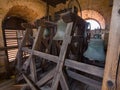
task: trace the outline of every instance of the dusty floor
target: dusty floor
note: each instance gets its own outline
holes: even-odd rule
[[[22,88],[19,86],[11,86],[9,87],[3,89],[5,90],[20,90]],[[1,88],[0,90],[2,90]]]
[[[22,86],[14,85],[15,83],[14,79],[10,79],[12,80],[7,80],[1,83],[0,86],[0,90],[20,90],[22,88],[20,87]]]

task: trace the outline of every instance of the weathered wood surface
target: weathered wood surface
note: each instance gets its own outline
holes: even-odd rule
[[[52,70],[48,73],[41,79],[36,83],[38,86],[42,86],[44,84],[49,80],[53,78],[55,71],[55,69]]]
[[[64,70],[61,74],[60,82],[62,89],[63,90],[70,90],[68,81],[67,77],[64,72]]]
[[[85,72],[92,75],[97,76],[102,78],[103,76],[104,69],[96,66],[90,65],[83,63],[72,60],[67,59],[65,62],[65,66],[75,69],[81,71]]]
[[[56,56],[48,54],[41,52],[40,52],[36,50],[34,50],[33,53],[35,55],[48,60],[56,63],[58,62],[58,56]],[[32,50],[24,47],[21,49],[25,52],[32,53]],[[46,56],[47,56],[47,57],[46,58]]]
[[[33,54],[33,50],[39,50],[41,45],[43,33],[44,32],[44,28],[40,27],[39,26],[38,31],[36,37],[34,41],[33,47],[32,48],[32,52],[30,56],[28,57],[31,57],[29,61],[30,61],[30,67],[32,79],[33,79],[36,83],[37,79],[36,66]]]
[[[101,87],[102,83],[98,81],[92,79],[84,76],[72,71],[68,70],[68,75],[72,78],[81,82],[83,82],[83,83],[94,87],[98,89],[96,90],[101,90]]]
[[[102,78],[103,77],[104,69],[96,66],[90,65],[83,63],[68,59],[66,59],[65,62],[65,66],[75,69],[81,71],[85,72],[92,75],[97,76]],[[33,51],[34,55],[44,58],[55,63],[59,62],[58,61],[58,56],[54,56],[49,54],[43,53],[35,50]],[[26,49],[25,47],[21,49],[26,52],[31,53],[31,50],[27,48]]]
[[[34,58],[33,53],[34,50],[39,50],[41,45],[43,33],[44,32],[44,28],[40,27],[39,26],[37,34],[32,47],[32,51],[29,57],[26,61],[25,63],[26,65],[25,64],[26,68],[30,65],[31,75],[32,80],[35,82],[37,81],[37,78],[36,67]]]
[[[102,90],[120,90],[120,86],[119,88],[120,82],[119,80],[117,83],[119,83],[119,84],[116,85],[116,80],[116,76],[120,77],[120,73],[117,73],[118,63],[119,57],[120,51],[119,53],[120,39],[120,1],[118,0],[114,0],[112,15],[111,22],[110,30],[109,41],[107,54],[106,61],[105,69],[104,73],[104,77],[102,86]],[[116,87],[118,85],[118,88]],[[119,75],[116,75],[117,74]]]
[[[118,81],[116,81],[117,87],[117,89],[120,89],[120,55],[119,58],[119,63],[117,64],[119,64],[118,68],[118,72],[116,80]],[[120,46],[119,49],[120,51]]]
[[[64,67],[64,60],[65,62],[66,53],[68,48],[68,44],[69,45],[71,41],[71,37],[70,36],[72,31],[73,23],[72,21],[72,23],[68,23],[65,34],[65,36],[63,40],[62,46],[60,51],[60,55],[59,56],[57,65],[55,73],[52,84],[52,88],[53,90],[57,90],[58,84],[61,76],[63,65]]]
[[[17,69],[21,69],[22,65],[22,47],[25,46],[26,43],[29,37],[29,33],[30,35],[32,30],[28,27],[26,30],[25,34],[22,39],[22,40],[18,49],[18,52],[16,56],[17,60],[16,63],[17,61]]]
[[[37,86],[36,87],[34,83],[33,85],[32,79],[31,81],[24,73],[22,74],[25,80],[31,88],[33,90],[40,90]]]
[[[82,71],[89,74],[97,76],[102,78],[103,74],[103,68],[100,68],[95,66],[89,65],[79,62],[67,59],[66,60],[66,56],[67,50],[72,38],[72,30],[77,26],[82,25],[82,24],[85,21],[81,21],[82,23],[78,23],[80,22],[81,18],[78,18],[78,20],[74,22],[70,21],[70,23],[68,23],[66,30],[65,36],[62,44],[59,56],[55,56],[48,54],[38,51],[41,43],[41,37],[43,33],[43,32],[41,33],[39,32],[36,37],[33,45],[32,49],[24,48],[22,48],[23,51],[31,53],[30,54],[30,56],[28,60],[32,63],[31,64],[30,69],[32,73],[31,74],[33,82],[35,82],[37,86],[40,86],[44,84],[49,81],[49,80],[53,78],[52,85],[51,89],[49,90],[57,90],[59,82],[60,82],[61,88],[64,90],[69,90],[69,86],[68,85],[66,76],[63,72],[63,67],[66,66],[72,68],[76,70]],[[36,70],[34,61],[36,61],[32,58],[34,55],[48,60],[56,63],[58,65],[55,68],[37,82],[36,79]],[[84,83],[86,83],[88,79],[89,83],[88,84],[92,82],[95,84],[96,83],[99,88],[100,86],[98,85],[100,85],[97,81],[83,77],[79,75],[77,73],[73,74],[75,73],[71,74],[72,79],[76,77],[72,77],[72,75],[77,75],[76,79],[80,80],[79,81],[81,80],[77,78],[84,78],[82,79]],[[42,27],[46,26],[44,25],[42,24],[46,24],[43,22],[43,23],[40,21]],[[36,26],[40,26],[39,25],[38,21]],[[75,19],[77,18],[76,16]],[[91,85],[93,85],[92,83]],[[84,79],[86,80],[83,80]]]
[[[47,28],[50,27],[56,27],[57,25],[57,24],[53,22],[47,21],[44,19],[39,19],[35,21],[35,25],[36,27],[43,26]]]

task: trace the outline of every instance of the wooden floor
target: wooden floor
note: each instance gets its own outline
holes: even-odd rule
[[[7,80],[0,84],[0,90],[20,90],[21,88],[21,86],[15,85],[14,86],[15,82],[14,79],[10,79],[12,80]]]
[[[19,86],[11,86],[9,87],[3,89],[5,90],[20,90],[22,88]],[[0,90],[2,90],[1,88]]]

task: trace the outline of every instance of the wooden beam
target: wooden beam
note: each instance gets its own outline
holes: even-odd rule
[[[85,84],[92,86],[97,88],[97,90],[101,90],[101,87],[102,83],[97,81],[84,76],[69,70],[68,71],[68,75],[72,78],[79,81],[84,83]]]
[[[102,86],[102,90],[115,90],[120,90],[120,88],[118,88],[116,89],[116,77],[118,73],[117,72],[118,65],[119,55],[120,38],[120,1],[118,0],[114,0],[112,14],[110,29],[109,41],[107,54],[106,61],[105,69],[104,73],[104,77]],[[119,82],[120,84],[120,81]]]
[[[5,90],[14,85],[15,84],[15,80],[13,79],[9,79],[11,80],[7,80],[1,83],[0,86],[0,90]]]
[[[35,55],[48,60],[56,63],[58,62],[58,56],[56,56],[48,54],[41,52],[40,52],[36,50],[34,50],[33,53]],[[32,51],[32,50],[25,47],[24,47],[21,49],[25,52],[31,53]]]
[[[27,28],[25,34],[22,39],[22,40],[18,49],[18,52],[16,56],[17,60],[17,69],[19,69],[20,70],[22,66],[22,60],[21,62],[22,58],[22,47],[25,46],[26,43],[24,42],[28,42],[27,41],[29,37],[29,33],[30,35],[32,31],[32,29]]]
[[[83,63],[68,59],[66,59],[65,62],[65,66],[75,69],[81,71],[85,72],[92,75],[97,76],[102,78],[103,77],[104,69],[105,68],[102,68],[95,66]],[[35,55],[40,57],[51,61],[55,63],[59,62],[58,61],[58,56],[54,56],[49,54],[43,53],[35,50],[33,51],[34,55]],[[30,53],[31,53],[31,50],[27,48],[23,47],[25,48],[22,48],[22,50],[27,52]]]
[[[29,60],[30,60],[30,68],[31,78],[35,83],[37,80],[37,74],[35,61],[33,54]]]
[[[4,51],[10,49],[18,48],[17,44],[16,46],[2,47],[1,46],[0,51]]]
[[[21,23],[22,27],[31,29],[36,28],[35,26],[29,23],[22,23],[22,25]]]
[[[32,79],[35,82],[37,81],[36,64],[35,64],[34,56],[33,55],[34,55],[33,52],[34,50],[39,50],[40,49],[41,43],[42,42],[42,36],[43,36],[44,28],[43,27],[38,27],[38,31],[32,47],[32,53],[30,54],[30,56],[29,56],[30,58],[28,59],[29,61],[28,62],[30,62],[30,71],[31,71],[31,77],[32,77]],[[27,62],[27,61],[26,62]]]
[[[39,88],[33,84],[33,83],[23,72],[22,74],[25,80],[31,88],[33,90],[39,90]]]
[[[97,76],[102,78],[103,77],[104,69],[99,67],[87,64],[79,62],[72,60],[67,59],[65,62],[65,66],[78,70],[92,75]]]
[[[41,86],[51,79],[52,79],[55,72],[55,69],[52,70],[46,75],[36,83],[38,87],[39,86],[40,87]]]
[[[69,23],[68,22],[65,32],[66,30],[65,34],[65,37],[64,37],[60,52],[59,58],[58,61],[56,68],[56,72],[55,72],[52,84],[52,90],[57,90],[57,89],[61,75],[62,71],[62,69],[64,65],[66,54],[68,48],[67,48],[69,44],[71,41],[71,35],[73,24],[73,22]]]
[[[69,90],[69,87],[67,78],[64,72],[62,72],[61,75],[60,83],[62,88],[62,90]]]

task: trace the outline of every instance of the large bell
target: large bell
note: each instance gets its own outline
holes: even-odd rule
[[[64,19],[60,19],[57,23],[57,31],[54,37],[53,36],[53,40],[63,40],[65,33],[65,32],[67,25],[63,20]]]
[[[104,44],[104,43],[102,39],[90,39],[90,41],[88,45],[88,47],[84,54],[84,56],[90,60],[93,60],[104,61],[105,59]]]

